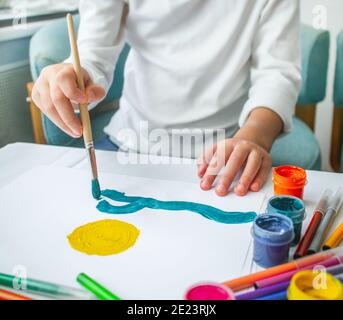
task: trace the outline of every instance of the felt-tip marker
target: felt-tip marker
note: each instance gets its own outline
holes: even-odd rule
[[[316,234],[311,244],[308,249],[307,254],[313,254],[319,251],[324,241],[324,239],[328,231],[331,227],[337,215],[338,211],[342,204],[343,200],[343,189],[341,186],[337,191],[330,201],[328,207],[327,211],[320,224]]]
[[[9,288],[14,288],[14,283],[18,283],[18,284],[22,289],[19,290],[25,292],[30,292],[36,294],[55,298],[66,299],[74,299],[72,300],[85,299],[89,300],[95,298],[93,295],[86,291],[65,286],[55,284],[43,281],[26,278],[21,278],[6,274],[0,273],[0,285]]]
[[[91,278],[84,273],[82,273],[78,275],[77,279],[78,283],[82,285],[84,288],[88,290],[101,300],[120,300],[120,298],[108,290]]]
[[[319,226],[325,214],[328,207],[328,203],[332,192],[329,188],[323,194],[316,208],[312,218],[309,225],[296,250],[294,254],[295,259],[303,257],[306,255]]]

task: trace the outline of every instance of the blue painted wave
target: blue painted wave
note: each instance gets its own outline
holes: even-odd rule
[[[255,212],[230,212],[221,210],[211,206],[193,202],[179,201],[163,201],[152,198],[139,197],[135,196],[127,196],[123,193],[115,190],[105,190],[100,193],[105,197],[114,201],[126,203],[126,205],[118,206],[110,204],[107,200],[103,200],[98,203],[97,208],[101,212],[111,214],[128,214],[136,212],[146,208],[173,211],[188,211],[197,213],[206,218],[220,223],[229,224],[240,224],[253,222],[257,215]]]

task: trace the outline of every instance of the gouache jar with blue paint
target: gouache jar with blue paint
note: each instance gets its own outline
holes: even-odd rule
[[[305,218],[305,206],[303,201],[296,197],[292,196],[274,196],[269,200],[267,208],[267,213],[273,214],[276,213],[284,215],[288,217],[292,220],[294,227],[294,233],[295,235],[291,245],[295,246],[299,243],[301,236],[302,225]]]
[[[267,268],[288,262],[289,257],[290,245],[294,238],[294,229],[292,220],[285,215],[277,214],[271,214],[267,213],[259,216],[254,221],[252,229],[252,234],[254,241],[253,258],[256,263],[263,268]]]

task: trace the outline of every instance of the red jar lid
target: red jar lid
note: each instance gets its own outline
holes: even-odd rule
[[[306,171],[303,169],[299,167],[293,166],[279,166],[281,167],[274,168],[274,177],[273,179],[274,183],[278,184],[286,188],[290,188],[303,187],[306,183],[307,178]]]

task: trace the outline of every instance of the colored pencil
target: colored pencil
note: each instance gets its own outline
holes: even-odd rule
[[[21,291],[25,291],[45,296],[64,299],[92,299],[95,297],[86,291],[72,288],[42,281],[26,278],[20,278],[5,274],[0,273],[0,285],[5,287],[12,288],[15,281],[23,287],[26,287]]]
[[[83,273],[82,273],[78,275],[77,280],[83,287],[91,292],[97,297],[102,300],[120,300],[120,298],[112,293],[108,290],[95,281],[85,274]]]
[[[325,243],[323,247],[323,250],[327,250],[338,247],[343,240],[343,223],[341,223],[337,229],[336,229]]]
[[[15,293],[0,289],[0,300],[34,300],[32,299]]]
[[[80,110],[80,116],[82,124],[83,134],[84,143],[91,168],[92,176],[92,194],[95,199],[99,199],[101,195],[100,187],[98,177],[98,173],[96,159],[91,126],[90,117],[88,109],[88,104],[80,104],[79,108]],[[70,14],[67,15],[68,31],[70,44],[74,67],[77,78],[78,85],[81,91],[85,93],[85,86],[82,71],[79,54],[77,43],[77,39],[74,26],[73,16]]]
[[[343,200],[343,188],[339,188],[335,194],[330,201],[327,211],[315,235],[311,244],[308,249],[307,254],[313,254],[319,251],[324,241],[325,237],[327,233],[331,227],[337,215],[338,211],[342,204]]]
[[[279,275],[260,280],[255,283],[255,287],[260,288],[262,288],[270,286],[281,282],[288,281],[292,278],[294,274],[300,271],[309,270],[320,266],[325,268],[329,268],[334,266],[341,265],[343,264],[343,256],[336,256],[338,257],[333,257],[326,260],[319,262],[321,263],[316,263],[306,267],[295,270]]]
[[[238,291],[252,287],[257,281],[285,273],[291,271],[300,269],[320,262],[335,256],[336,252],[335,250],[328,251],[322,252],[316,255],[310,256],[305,257],[299,260],[290,262],[277,266],[255,273],[251,274],[235,279],[224,282],[224,284],[230,288],[234,291]]]
[[[259,297],[253,300],[287,300],[287,290],[283,290],[279,292],[278,292],[268,295],[260,297]]]
[[[297,259],[303,257],[307,254],[308,249],[310,246],[320,224],[326,212],[331,194],[333,192],[328,189],[324,191],[324,192],[316,208],[309,225],[296,250],[294,254],[294,258]]]

